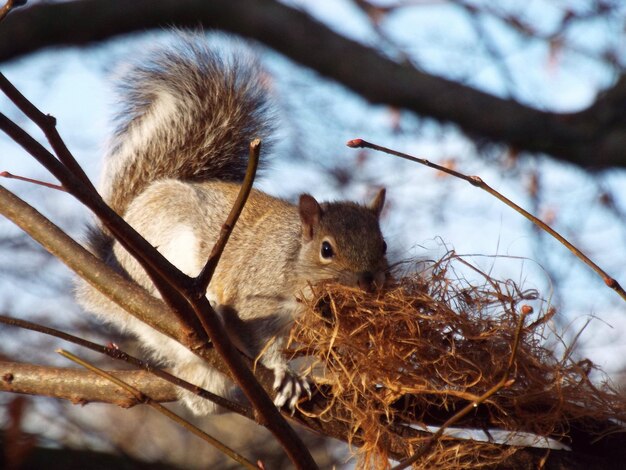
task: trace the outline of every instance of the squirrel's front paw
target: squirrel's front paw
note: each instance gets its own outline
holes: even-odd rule
[[[310,399],[311,393],[310,385],[307,379],[298,375],[289,369],[287,365],[280,364],[272,368],[275,376],[273,387],[277,392],[274,403],[279,409],[287,403],[289,409],[294,412],[296,403],[305,391]]]

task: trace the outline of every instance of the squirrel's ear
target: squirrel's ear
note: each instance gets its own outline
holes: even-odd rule
[[[322,209],[318,202],[310,194],[302,194],[299,199],[299,211],[302,227],[302,233],[305,240],[311,240],[313,237],[315,229],[319,223],[322,215]]]
[[[368,208],[373,211],[376,217],[380,217],[384,206],[386,193],[386,188],[381,188],[377,194],[368,205]]]

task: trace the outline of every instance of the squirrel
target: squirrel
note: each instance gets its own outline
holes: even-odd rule
[[[267,88],[260,68],[254,59],[214,51],[200,33],[179,33],[171,44],[152,50],[145,60],[129,65],[117,88],[122,106],[106,157],[100,191],[107,203],[181,271],[191,276],[198,275],[205,263],[239,191],[247,166],[249,142],[256,138],[270,139],[274,128]],[[253,189],[225,248],[206,293],[222,321],[231,340],[241,352],[269,367],[275,374],[276,405],[294,407],[300,396],[311,391],[307,379],[293,372],[283,354],[287,332],[303,309],[302,299],[312,284],[328,279],[370,291],[384,283],[387,271],[386,246],[378,223],[386,196],[382,188],[367,206],[345,201],[320,203],[311,195],[303,194],[295,205]],[[156,359],[171,367],[176,375],[223,397],[237,399],[234,383],[177,342],[145,325],[84,282],[78,281],[77,298],[81,305],[107,322],[135,335]],[[136,260],[99,225],[91,228],[87,244],[93,253],[158,297],[158,292]],[[179,399],[195,414],[204,415],[221,411],[214,403],[181,389]]]

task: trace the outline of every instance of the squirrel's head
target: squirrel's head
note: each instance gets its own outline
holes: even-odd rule
[[[365,206],[350,202],[332,202],[319,204],[312,196],[305,194],[301,195],[299,201],[299,211],[302,229],[302,244],[301,261],[306,263],[305,273],[311,277],[308,281],[313,282],[325,280],[334,280],[346,285],[357,286],[366,291],[371,291],[383,285],[388,267],[386,257],[386,245],[379,226],[379,218],[383,208],[385,199],[385,189],[381,189],[369,204]]]

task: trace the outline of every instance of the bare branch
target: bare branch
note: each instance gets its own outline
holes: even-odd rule
[[[9,179],[14,179],[19,180],[38,185],[65,192],[67,192],[63,186],[45,182],[43,181],[37,180],[30,178],[17,175],[14,175],[7,171],[0,172],[0,176]]]
[[[195,280],[196,288],[196,293],[203,295],[206,291],[216,268],[222,253],[249,196],[255,177],[260,155],[261,143],[260,139],[255,139],[250,144],[249,159],[245,177],[242,183],[239,193],[226,221],[222,227],[219,237],[213,247],[208,260],[204,268]]]
[[[231,449],[215,438],[174,413],[149,396],[149,395],[112,374],[98,368],[84,360],[64,350],[58,350],[57,352],[66,358],[78,364],[99,376],[111,382],[125,390],[134,397],[137,401],[148,405],[216,448],[246,468],[254,470],[258,468],[242,456]]]
[[[56,120],[53,116],[44,114],[18,91],[3,74],[0,74],[0,88],[18,108],[42,130],[50,143],[55,153],[72,174],[78,178],[82,184],[91,191],[97,192],[89,179],[72,155],[59,134],[56,128]]]
[[[142,403],[121,388],[102,378],[95,377],[92,373],[76,369],[58,368],[28,364],[0,361],[0,391],[53,397],[69,400],[76,404],[85,404],[93,402],[111,403],[125,408],[135,406]],[[155,400],[162,402],[177,401],[175,386],[159,378],[148,372],[140,370],[132,371],[112,371],[111,373],[137,388],[143,390]]]
[[[66,190],[94,212],[119,241],[138,261],[146,271],[164,299],[172,309],[172,313],[177,316],[185,333],[189,337],[188,342],[200,345],[207,341],[195,316],[185,314],[189,311],[187,302],[182,295],[165,281],[165,276],[171,279],[175,279],[180,283],[191,282],[191,278],[179,271],[105,203],[92,186],[87,186],[36,140],[4,115],[0,112],[0,129],[21,146],[55,176],[63,185]],[[11,85],[0,73],[0,89],[25,110],[33,105],[22,96],[16,97]]]
[[[7,0],[5,4],[1,9],[0,7],[0,22],[5,19],[6,16],[11,12],[13,8],[26,4],[26,0]]]
[[[49,327],[19,319],[0,315],[0,323],[42,333],[48,335],[52,336],[106,355],[114,359],[123,361],[143,369],[173,384],[212,401],[228,410],[235,412],[250,419],[254,420],[254,415],[250,409],[238,403],[233,402],[179,378],[162,369],[158,368],[147,362],[139,359],[117,348],[103,346],[92,342]]]
[[[77,273],[104,295],[144,322],[152,326],[159,331],[175,339],[180,337],[180,326],[176,324],[175,318],[165,304],[134,283],[129,281],[109,267],[73,240],[60,229],[37,211],[5,188],[0,185],[0,212],[23,230],[52,254]]]
[[[529,220],[534,224],[554,237],[577,257],[601,277],[605,284],[612,289],[626,301],[626,292],[622,287],[617,280],[610,276],[579,249],[557,232],[545,223],[488,185],[479,176],[468,176],[459,172],[431,162],[425,159],[419,158],[375,144],[366,141],[362,139],[353,139],[346,144],[352,148],[368,148],[392,155],[427,166],[468,182],[472,185],[484,190],[504,203]]]

